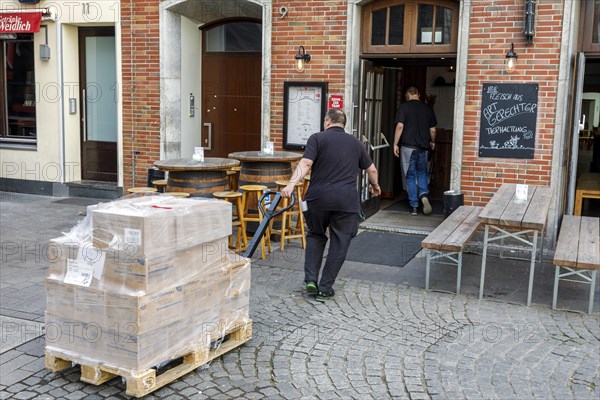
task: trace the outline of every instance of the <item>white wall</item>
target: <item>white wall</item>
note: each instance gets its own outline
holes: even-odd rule
[[[201,104],[201,51],[202,49],[201,32],[198,28],[198,23],[185,17],[181,17],[181,85],[181,157],[191,157],[194,151],[194,147],[201,145],[200,135],[201,131],[201,123],[202,111],[199,107]],[[194,117],[190,117],[190,104],[189,104],[190,93],[194,95],[195,101]]]
[[[81,169],[80,159],[79,110],[78,32],[78,26],[113,25],[119,21],[120,2],[109,0],[99,2],[73,1],[68,2],[44,1],[34,5],[25,5],[13,0],[0,2],[0,10],[49,7],[54,10],[56,21],[42,21],[42,25],[48,25],[48,45],[51,50],[51,59],[43,62],[39,58],[39,45],[46,42],[45,30],[41,27],[40,32],[34,34],[36,98],[37,136],[37,147],[22,149],[0,148],[0,161],[2,165],[0,177],[13,179],[43,181],[57,183],[79,180]],[[68,114],[68,100],[71,96],[77,98],[77,114]],[[121,50],[120,38],[116,37],[117,55]],[[122,166],[119,165],[119,175],[122,176]],[[83,3],[88,4],[88,9],[84,8]],[[120,128],[119,139],[123,135]],[[119,116],[121,115],[119,103]]]
[[[426,95],[437,95],[436,100],[434,105],[434,109],[438,123],[437,128],[442,129],[453,129],[453,124],[455,97],[455,87],[450,85],[446,86],[434,86],[434,81],[439,77],[443,77],[446,83],[450,84],[455,78],[455,72],[448,71],[448,67],[427,67],[427,91]]]

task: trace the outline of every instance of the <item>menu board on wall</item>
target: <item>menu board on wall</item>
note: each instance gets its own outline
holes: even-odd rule
[[[538,99],[538,84],[496,83],[483,83],[482,93],[479,148],[479,157],[510,158],[533,159],[534,155]]]
[[[323,120],[326,112],[327,82],[284,82],[284,108],[283,131],[283,148],[290,149],[300,150],[304,149],[310,136],[315,133],[323,130]]]

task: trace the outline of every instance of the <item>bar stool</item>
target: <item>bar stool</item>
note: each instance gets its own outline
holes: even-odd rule
[[[252,184],[248,185],[243,185],[238,188],[242,193],[242,208],[243,230],[246,231],[248,222],[256,222],[261,223],[263,216],[257,208],[256,213],[250,213],[249,210],[250,196],[255,195],[258,209],[258,203],[264,191],[268,189],[266,185],[255,185]],[[265,241],[269,252],[271,252],[270,232],[268,226],[265,233],[265,235],[260,239],[261,247],[261,255],[262,259],[266,259]]]
[[[156,180],[152,181],[152,184],[154,188],[156,188],[159,193],[164,193],[165,190],[167,185],[167,180],[163,179],[161,180]]]
[[[223,191],[219,192],[213,192],[213,197],[230,202],[235,207],[237,220],[232,218],[232,227],[238,227],[235,248],[233,245],[233,231],[229,238],[229,247],[233,249],[234,247],[238,252],[247,249],[247,239],[243,215],[243,211],[242,198],[243,194],[239,192],[229,191]]]
[[[297,182],[294,189],[295,199],[295,203],[292,208],[281,215],[281,229],[277,230],[272,228],[273,221],[271,221],[271,233],[279,233],[281,238],[280,250],[284,252],[285,241],[297,238],[301,239],[302,248],[306,248],[306,243],[304,225],[304,219],[300,203],[302,199],[301,196],[301,192],[302,182]],[[276,181],[277,189],[279,191],[288,185],[289,181]],[[282,207],[287,207],[289,203],[289,198],[282,198]],[[296,226],[292,227],[292,216],[297,215]]]
[[[160,194],[174,196],[184,198],[190,197],[190,193],[184,192],[164,192]]]
[[[130,187],[132,188],[128,188],[127,191],[132,194],[144,194],[153,193],[157,192],[157,189],[153,187]]]
[[[231,170],[227,170],[226,173],[227,174],[228,184],[231,191],[237,191],[238,189],[238,181],[239,171]]]

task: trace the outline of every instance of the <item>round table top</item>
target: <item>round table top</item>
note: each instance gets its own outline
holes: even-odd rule
[[[154,165],[161,170],[170,171],[214,171],[227,170],[240,164],[238,160],[228,158],[210,157],[205,157],[204,162],[195,161],[191,158],[187,158],[167,160],[160,160],[155,162]]]
[[[272,154],[267,154],[260,151],[244,151],[240,152],[229,153],[229,158],[236,159],[241,161],[272,162],[278,162],[293,161],[298,160],[302,158],[302,154],[293,152],[285,151],[276,151]]]

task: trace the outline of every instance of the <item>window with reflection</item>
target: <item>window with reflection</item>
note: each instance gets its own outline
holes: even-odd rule
[[[449,44],[451,39],[452,17],[452,10],[447,8],[428,4],[419,4],[418,9],[417,38],[417,44]]]
[[[36,90],[33,33],[20,33],[18,34],[5,34],[0,42],[0,90],[2,95],[0,100],[1,130],[0,140],[4,142],[21,143],[30,143],[35,144],[37,134],[36,129]]]
[[[600,0],[595,0],[592,29],[592,42],[598,44],[596,43],[600,43],[599,35],[600,27]]]
[[[244,21],[239,22],[230,22],[210,28],[206,30],[206,52],[262,52],[262,27],[261,23]]]

